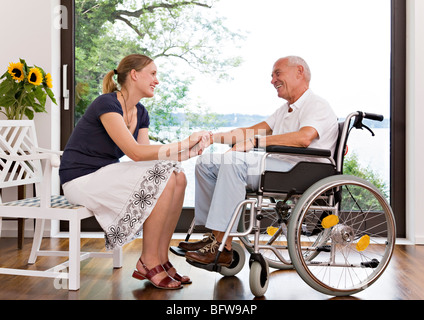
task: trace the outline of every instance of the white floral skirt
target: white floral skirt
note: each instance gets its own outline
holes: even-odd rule
[[[171,161],[155,161],[137,162],[129,161],[114,164],[104,167],[93,173],[73,180],[63,185],[64,194],[69,202],[84,206],[93,212],[98,222],[104,231],[107,249],[113,249],[117,246],[122,246],[139,236],[145,221],[152,212],[168,181],[174,171],[179,172],[183,170],[180,163]]]

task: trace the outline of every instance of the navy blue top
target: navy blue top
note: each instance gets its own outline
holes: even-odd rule
[[[81,119],[78,122],[66,146],[63,154],[59,171],[61,182],[63,184],[79,177],[92,173],[105,166],[119,162],[119,160],[124,154],[109,136],[100,120],[100,116],[106,113],[115,112],[123,116],[123,111],[120,102],[118,101],[116,92],[102,95],[92,102]],[[148,112],[142,104],[138,102],[137,106],[137,125],[133,137],[137,140],[139,129],[148,128],[150,123]]]

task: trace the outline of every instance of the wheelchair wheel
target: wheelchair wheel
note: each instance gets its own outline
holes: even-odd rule
[[[266,292],[268,288],[269,282],[269,270],[267,260],[263,260],[266,262],[266,267],[262,266],[260,262],[256,261],[252,262],[251,267],[250,265],[249,283],[252,294],[256,297],[263,297]]]
[[[244,249],[240,244],[236,242],[232,242],[233,257],[233,261],[231,265],[228,267],[222,267],[220,271],[220,274],[224,276],[233,276],[237,274],[243,269],[245,262],[245,253]]]
[[[394,249],[396,233],[393,213],[386,199],[376,187],[364,180],[353,176],[340,175],[326,178],[316,183],[305,192],[299,200],[293,212],[289,225],[288,235],[289,251],[294,267],[303,280],[313,288],[325,294],[337,296],[352,295],[365,289],[375,282],[385,270],[390,261]]]
[[[287,243],[287,226],[285,222],[281,222],[276,212],[272,209],[270,209],[261,211],[262,216],[261,225],[259,232],[259,244],[264,245],[271,246],[289,263],[284,263],[271,249],[259,249],[259,252],[267,262],[270,267],[281,270],[289,269],[293,269],[293,266],[290,262]],[[254,251],[253,245],[254,241],[254,235],[250,235],[248,236],[240,237],[241,242],[243,243],[249,253],[253,253]],[[249,220],[249,214],[245,209],[240,219],[238,229],[241,233],[245,231]]]

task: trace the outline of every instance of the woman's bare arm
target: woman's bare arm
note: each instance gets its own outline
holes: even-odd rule
[[[136,141],[127,128],[121,115],[112,112],[103,114],[100,119],[107,132],[111,138],[117,145],[128,157],[134,161],[167,160],[184,161],[196,155],[194,151],[201,152],[200,148],[196,147],[197,150],[189,151],[199,143],[204,133],[194,133],[188,138],[182,141],[164,145],[143,145]]]

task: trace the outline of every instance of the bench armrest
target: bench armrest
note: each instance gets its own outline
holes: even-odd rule
[[[54,153],[39,153],[27,155],[11,155],[3,154],[4,153],[0,154],[0,159],[2,158],[7,160],[10,161],[21,161],[42,160],[50,160],[52,167],[59,167],[60,165],[60,160],[59,155],[58,155]]]

